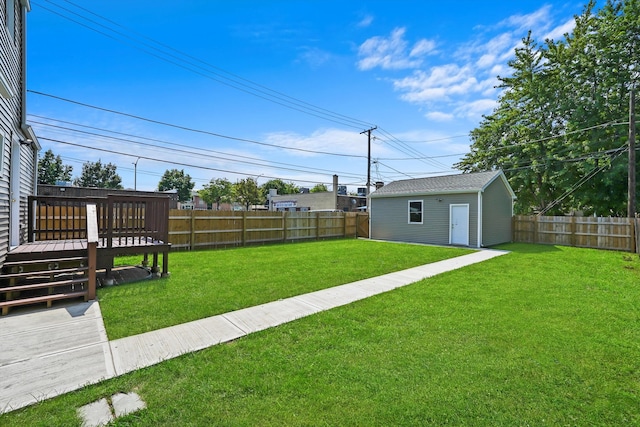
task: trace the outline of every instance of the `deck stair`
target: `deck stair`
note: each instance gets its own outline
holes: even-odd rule
[[[42,303],[46,303],[47,307],[51,307],[52,302],[57,300],[81,298],[87,299],[88,295],[89,269],[87,256],[80,256],[58,252],[55,257],[29,260],[12,259],[10,252],[0,275],[0,306],[2,315],[8,314],[11,307]]]

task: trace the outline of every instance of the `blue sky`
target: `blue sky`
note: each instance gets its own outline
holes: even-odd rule
[[[134,172],[138,190],[154,190],[166,169],[185,169],[199,189],[213,178],[240,179],[253,176],[260,184],[275,177],[304,186],[331,182],[333,173],[352,190],[365,185],[367,178],[367,136],[360,133],[373,126],[371,181],[385,181],[458,172],[451,168],[469,148],[468,132],[479,125],[482,114],[491,113],[499,94],[496,76],[509,74],[507,63],[529,29],[537,40],[558,39],[573,28],[573,16],[580,13],[585,3],[558,1],[367,1],[204,0],[115,2],[111,0],[31,0],[32,9],[28,16],[28,118],[39,137],[43,152],[50,148],[79,174],[85,161],[114,162],[126,188],[134,188]]]

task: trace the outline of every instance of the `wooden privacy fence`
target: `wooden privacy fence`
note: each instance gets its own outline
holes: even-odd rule
[[[169,239],[172,249],[196,249],[244,245],[274,242],[283,242],[310,239],[319,239],[343,237],[364,237],[358,229],[358,220],[364,214],[343,212],[284,212],[183,210],[171,209],[169,219]]]
[[[640,219],[636,218],[596,217],[552,216],[513,216],[513,242],[549,244],[624,251],[640,253],[639,243]]]

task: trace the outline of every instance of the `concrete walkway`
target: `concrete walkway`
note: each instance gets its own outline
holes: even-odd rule
[[[438,274],[487,260],[505,254],[503,251],[483,250],[470,254],[368,279],[285,299],[113,341],[107,339],[99,305],[96,301],[64,306],[58,308],[24,311],[0,318],[0,413],[8,412],[46,399],[184,354],[236,339],[245,335],[401,287]]]

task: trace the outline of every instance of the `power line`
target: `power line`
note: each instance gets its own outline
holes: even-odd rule
[[[43,140],[61,144],[79,147],[114,154],[154,161],[156,162],[165,163],[182,166],[227,173],[238,175],[248,175],[244,172],[238,172],[230,170],[198,165],[190,164],[171,160],[154,158],[152,157],[106,149],[105,148],[91,147],[81,144],[44,137],[39,137],[39,140]],[[319,182],[314,181],[295,179],[294,182],[317,183]],[[261,177],[272,179],[281,179],[281,177],[261,175]],[[331,185],[331,182],[323,182],[321,183]]]
[[[41,92],[29,89],[28,92],[38,95],[43,96],[97,110],[119,115],[151,123],[186,131],[196,133],[242,142],[277,148],[282,149],[316,154],[320,154],[333,156],[355,158],[366,158],[366,156],[360,156],[328,152],[276,145],[244,138],[234,137],[213,132],[169,123],[119,111],[72,100],[54,95]]]
[[[63,13],[57,12],[42,5],[38,5],[48,11],[121,43],[127,44],[152,56],[192,72],[252,95],[291,109],[353,128],[368,127],[373,126],[369,122],[354,118],[304,101],[237,75],[163,43],[128,28],[110,19],[68,0],[63,0],[68,4],[109,24],[106,25],[60,5],[50,0],[43,0],[48,3],[70,14],[102,28],[118,36],[114,36],[77,20]],[[399,149],[408,155],[413,149],[405,145],[405,149]],[[389,133],[385,131],[388,136],[397,140],[397,144],[405,144]],[[436,161],[431,163],[440,167],[448,167]],[[126,31],[126,33],[113,28],[114,25]],[[145,46],[155,52],[143,49],[139,45]],[[195,70],[185,65],[185,63],[200,70]],[[413,151],[419,157],[423,156],[419,152]],[[150,42],[141,41],[140,38]],[[428,161],[426,155],[424,161]]]
[[[66,12],[117,35],[118,37],[112,35],[44,6],[37,1],[33,2],[48,11],[70,21],[121,43],[129,45],[152,56],[204,77],[251,95],[296,111],[353,128],[359,128],[363,126],[370,126],[368,122],[357,119],[320,107],[238,76],[223,69],[129,29],[107,18],[69,1],[65,1],[83,11],[128,31],[127,34],[82,15],[49,0],[43,0]],[[161,48],[139,40],[140,37],[153,43]],[[153,52],[141,47],[145,46]],[[167,49],[175,53],[168,53]]]
[[[538,217],[543,215],[558,204],[567,197],[574,192],[590,179],[603,170],[608,166],[604,165],[594,169],[588,173],[584,176],[564,193],[558,198],[552,202],[544,208],[538,213]],[[611,161],[615,160],[618,157],[623,153],[627,151],[625,147],[627,144],[626,142],[617,150],[618,152],[611,157]]]
[[[338,173],[342,176],[351,177],[357,177],[346,172],[338,172],[331,170],[316,168],[300,165],[296,165],[274,161],[267,162],[257,158],[238,154],[233,154],[234,157],[252,160],[253,161],[240,160],[233,158],[209,155],[213,159],[217,159],[252,165],[271,167],[277,169],[288,170],[300,172],[317,171],[315,172],[330,174]],[[131,143],[151,147],[155,149],[169,149],[166,147],[162,147],[157,145],[121,138],[55,125],[32,120],[30,123],[78,133],[85,135],[95,136],[121,142]],[[165,143],[165,144],[193,149],[211,153],[222,154],[228,156],[231,154],[208,149],[190,146],[171,142],[136,136],[119,132],[114,133],[142,139]],[[172,149],[172,153],[176,151],[200,158],[202,158],[202,153],[179,149]],[[113,132],[108,130],[87,126],[88,128],[97,129],[106,132]],[[272,165],[283,165],[286,167],[277,167]],[[56,119],[47,119],[51,121]]]
[[[127,44],[150,55],[197,74],[271,102],[314,116],[354,128],[371,125],[370,123],[323,108],[314,105],[239,76],[204,61],[132,30],[116,22],[68,0],[63,0],[68,4],[107,23],[106,25],[75,11],[49,0],[43,0],[63,11],[63,13],[50,9],[36,2],[42,8],[61,17],[119,42]],[[90,25],[75,19],[68,14],[90,23]],[[113,28],[114,25],[126,31],[124,32]],[[95,25],[109,32],[100,31]],[[399,150],[409,153],[406,149]],[[397,144],[404,144],[398,140]],[[395,137],[387,132],[390,137]],[[143,46],[151,50],[146,50]]]
[[[439,168],[441,167],[448,168],[448,166],[436,160],[434,160],[426,156],[414,148],[404,143],[393,135],[384,129],[380,127],[378,131],[387,136],[391,141],[388,140],[387,143],[394,145],[396,149],[425,163]]]

